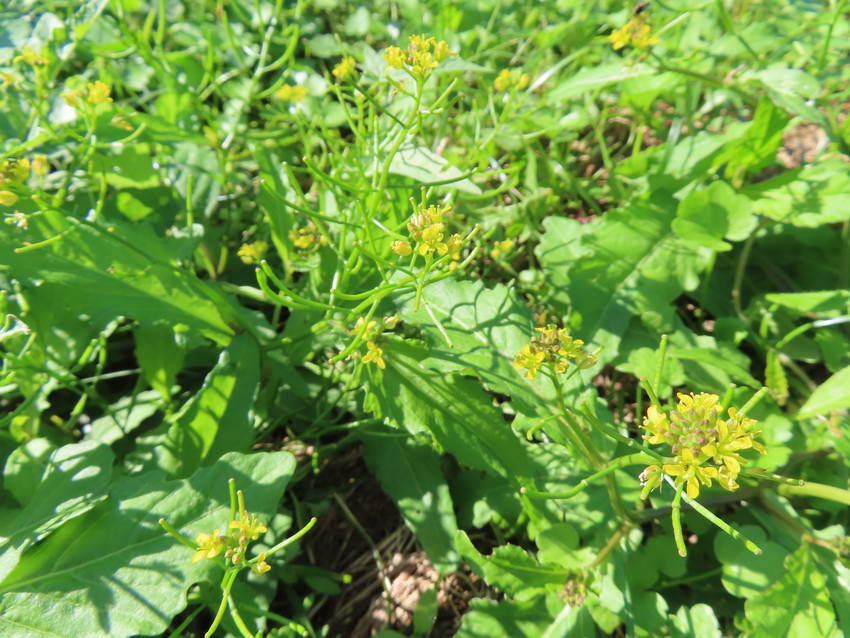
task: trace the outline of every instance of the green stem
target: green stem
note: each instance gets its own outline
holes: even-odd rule
[[[681,503],[683,492],[684,482],[677,486],[675,495],[672,504],[671,519],[676,547],[679,555],[685,557],[687,554],[681,523]]]
[[[532,488],[526,487],[521,488],[521,492],[526,493],[529,497],[539,499],[568,499],[582,491],[593,482],[610,474],[619,469],[630,465],[634,465],[651,463],[654,459],[643,452],[621,457],[613,460],[603,469],[583,479],[573,488],[564,492],[543,492]]]
[[[822,498],[846,505],[850,505],[850,491],[840,488],[823,484],[811,482],[804,482],[798,485],[784,484],[777,487],[777,493],[783,496],[789,497],[793,496]]]

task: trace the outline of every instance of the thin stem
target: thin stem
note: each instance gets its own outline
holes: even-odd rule
[[[599,479],[604,477],[623,467],[634,465],[651,463],[654,459],[643,452],[620,457],[610,462],[607,467],[583,479],[573,488],[564,492],[544,492],[528,487],[522,487],[521,492],[527,494],[529,497],[539,499],[568,499],[580,492],[592,483]]]

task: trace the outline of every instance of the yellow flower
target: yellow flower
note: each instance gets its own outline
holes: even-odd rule
[[[753,439],[761,432],[753,429],[757,421],[741,416],[734,407],[728,410],[728,419],[722,418],[719,396],[712,394],[687,394],[679,393],[676,408],[667,412],[662,412],[654,406],[649,407],[642,424],[645,431],[643,438],[651,444],[668,444],[674,456],[670,462],[663,464],[663,472],[676,478],[676,485],[686,484],[688,495],[694,498],[698,495],[701,485],[710,486],[716,479],[721,486],[730,491],[738,488],[737,477],[746,461],[739,451],[752,448],[763,454],[767,452],[759,442]]]
[[[401,256],[409,256],[412,252],[412,248],[409,242],[401,240],[397,240],[392,243],[392,251],[397,254]]]
[[[295,247],[303,252],[308,253],[315,252],[321,246],[326,244],[327,240],[324,236],[319,234],[317,227],[314,224],[310,223],[301,228],[289,230],[288,236]]]
[[[292,85],[286,84],[276,91],[274,95],[279,99],[296,104],[304,100],[308,94],[308,90],[306,87],[299,85]]]
[[[112,98],[110,96],[110,86],[99,80],[92,83],[88,83],[86,86],[86,99],[90,104],[94,105],[107,102],[112,102]]]
[[[510,239],[508,239],[501,241],[496,241],[495,246],[491,251],[491,256],[496,259],[510,252],[513,248],[515,244],[514,240]]]
[[[260,534],[267,532],[267,527],[263,524],[259,522],[255,514],[250,514],[245,510],[238,521],[234,520],[229,522],[229,528],[238,530],[240,541],[243,545],[248,540],[254,540],[258,539]]]
[[[38,154],[34,156],[32,163],[32,168],[36,175],[43,176],[49,172],[50,168],[48,158],[42,154]]]
[[[221,535],[220,529],[215,529],[212,534],[203,533],[199,533],[196,538],[196,542],[198,548],[192,559],[192,562],[197,562],[206,558],[214,558],[223,550],[226,538]]]
[[[546,353],[535,348],[530,344],[526,344],[516,356],[513,364],[516,369],[526,369],[525,376],[529,379],[534,379],[537,375],[539,371],[546,359]]]
[[[622,28],[614,30],[610,35],[609,39],[614,49],[618,50],[630,43],[636,47],[643,48],[656,44],[660,39],[652,35],[649,19],[646,13],[642,13],[632,17]]]
[[[367,322],[365,318],[361,316],[358,319],[353,329],[349,333],[350,335],[359,337],[367,341],[371,341],[379,335],[382,329],[375,320],[370,320]]]
[[[333,68],[332,72],[333,76],[339,81],[343,81],[352,76],[356,68],[356,60],[350,56],[346,56]]]
[[[402,50],[398,47],[394,46],[389,46],[385,52],[384,57],[389,67],[399,69],[403,68],[406,59]]]
[[[22,62],[31,66],[41,66],[45,65],[49,62],[44,56],[37,53],[28,47],[23,49],[20,55],[16,56],[13,60],[13,64],[17,64]]]
[[[374,363],[382,370],[386,368],[386,364],[383,357],[384,353],[383,349],[378,346],[374,341],[367,341],[367,347],[368,351],[366,355],[364,355],[362,359],[364,363]]]
[[[237,250],[237,255],[243,263],[250,264],[259,263],[263,258],[268,249],[268,243],[261,240],[244,244]]]
[[[13,205],[19,200],[18,196],[14,193],[5,189],[0,192],[0,205],[8,207]]]
[[[259,574],[263,574],[267,572],[271,569],[270,565],[265,561],[266,555],[267,553],[263,552],[258,555],[258,560],[251,568],[254,573]]]

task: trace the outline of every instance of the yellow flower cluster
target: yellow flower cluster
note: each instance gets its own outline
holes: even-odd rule
[[[582,340],[572,338],[564,328],[558,328],[552,324],[536,329],[540,334],[532,339],[530,344],[526,344],[515,357],[513,366],[517,369],[526,369],[525,376],[530,379],[534,379],[544,365],[549,367],[554,374],[563,374],[568,368],[571,362],[579,368],[584,369],[592,367],[596,362],[596,356],[585,352],[580,348],[585,344]]]
[[[350,56],[346,56],[332,69],[332,74],[337,80],[341,82],[351,78],[354,76],[356,69],[356,60]]]
[[[110,94],[111,90],[110,86],[99,80],[93,83],[89,81],[83,88],[71,89],[66,91],[61,95],[68,105],[75,108],[79,107],[82,103],[86,103],[90,105],[112,102]]]
[[[658,37],[653,36],[649,19],[646,13],[642,13],[632,16],[630,20],[622,27],[613,31],[609,36],[609,40],[616,51],[631,43],[634,47],[645,48],[655,44],[659,41]]]
[[[503,69],[494,81],[494,87],[497,92],[505,92],[512,88],[519,90],[525,89],[529,84],[530,79],[528,74],[519,71],[515,69]]]
[[[301,253],[308,254],[315,252],[321,246],[327,244],[327,240],[325,236],[320,234],[314,223],[309,223],[305,226],[300,228],[289,230],[288,237],[293,244]]]
[[[507,239],[505,240],[495,242],[495,247],[491,250],[490,254],[495,260],[506,255],[515,247],[515,241],[512,239]]]
[[[281,100],[291,102],[292,104],[296,104],[304,100],[308,94],[308,90],[305,86],[299,85],[293,85],[285,84],[274,93],[275,97]]]
[[[261,240],[244,244],[237,250],[237,255],[244,264],[255,264],[260,262],[263,258],[268,249],[268,242]]]
[[[463,238],[458,234],[446,235],[447,225],[445,221],[445,215],[451,210],[450,206],[439,207],[433,206],[415,205],[415,212],[406,226],[412,239],[416,242],[415,249],[408,241],[400,240],[393,242],[392,249],[396,254],[403,256],[409,256],[415,251],[419,256],[438,255],[449,255],[453,261],[459,260],[463,246]]]
[[[649,466],[639,475],[643,486],[642,499],[660,484],[664,473],[674,477],[677,486],[685,484],[688,496],[697,498],[701,485],[711,486],[714,479],[727,490],[732,491],[738,488],[737,477],[745,460],[739,451],[752,448],[762,454],[766,453],[764,446],[754,438],[761,432],[753,429],[756,424],[756,420],[740,415],[734,407],[727,409],[728,419],[723,417],[718,395],[702,393],[697,395],[679,393],[677,407],[668,413],[660,411],[654,406],[650,406],[643,421],[644,439],[653,444],[668,444],[674,456],[671,463]]]
[[[366,342],[367,352],[362,358],[363,363],[373,363],[382,370],[386,368],[383,349],[379,346],[376,340],[384,330],[390,330],[394,329],[399,320],[398,314],[385,318],[379,323],[375,320],[366,321],[364,317],[360,317],[354,327],[349,333],[353,336],[362,338]]]
[[[255,515],[243,510],[238,520],[231,520],[228,527],[229,533],[224,535],[219,528],[210,533],[199,533],[196,538],[197,549],[192,559],[193,563],[205,559],[213,559],[223,552],[226,559],[236,565],[244,561],[247,548],[250,541],[257,540],[261,534],[267,533],[267,527],[259,521]],[[264,573],[271,568],[265,561],[265,554],[261,553],[251,569],[257,573]]]
[[[387,66],[398,69],[405,69],[413,76],[422,79],[428,75],[441,62],[452,54],[446,41],[437,41],[433,38],[422,35],[411,35],[408,41],[408,46],[406,50],[393,46],[387,48],[384,55]]]

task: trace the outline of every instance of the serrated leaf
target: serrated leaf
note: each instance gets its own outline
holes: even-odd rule
[[[455,538],[456,548],[469,563],[471,568],[493,586],[512,596],[528,597],[534,595],[534,590],[538,591],[564,585],[570,572],[553,563],[542,564],[518,546],[510,545],[499,546],[488,556],[482,555],[472,544],[468,537],[463,531],[459,531]]]
[[[532,466],[524,447],[489,398],[475,381],[455,375],[445,374],[424,368],[420,363],[430,352],[425,349],[394,340],[383,343],[387,368],[382,375],[382,382],[371,386],[383,414],[395,422],[398,426],[414,433],[429,432],[443,449],[456,457],[459,462],[469,467],[500,475],[514,482],[528,476]]]
[[[18,563],[22,553],[35,543],[45,538],[59,528],[66,522],[82,515],[106,498],[112,463],[114,458],[109,447],[97,442],[88,441],[81,443],[66,445],[53,451],[44,465],[33,493],[27,505],[13,516],[4,518],[0,526],[0,580],[6,577]]]
[[[212,578],[217,585],[222,573],[213,561],[192,562],[192,551],[165,533],[157,522],[162,516],[188,537],[225,527],[229,517],[228,478],[235,478],[250,510],[267,519],[276,508],[284,488],[294,472],[295,460],[288,452],[248,455],[228,454],[184,480],[169,480],[159,471],[115,481],[107,502],[65,525],[21,558],[19,565],[0,585],[0,634],[20,638],[42,638],[68,635],[68,630],[87,638],[128,638],[135,635],[159,635],[186,605],[185,592],[191,584]]]
[[[459,557],[453,546],[457,527],[451,495],[440,467],[440,456],[429,447],[415,444],[404,432],[383,429],[360,432],[358,436],[363,443],[366,462],[375,474],[384,490],[393,500],[410,528],[434,565],[441,574],[448,574],[456,569]]]
[[[850,408],[850,366],[847,366],[834,374],[817,388],[798,412],[798,418],[809,418],[835,410]]]

